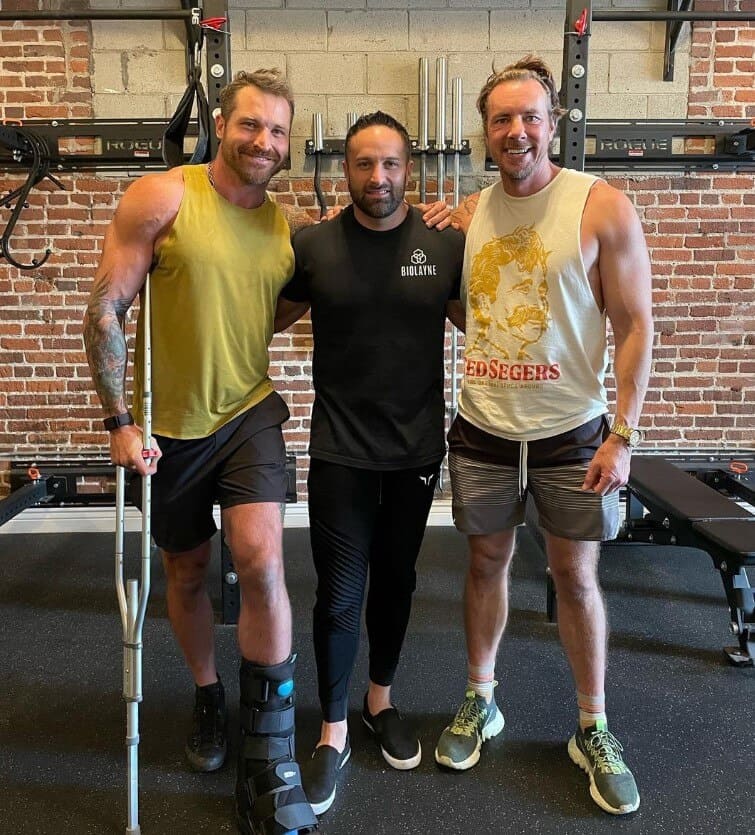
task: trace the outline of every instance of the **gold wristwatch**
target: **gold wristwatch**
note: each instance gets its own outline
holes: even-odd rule
[[[615,422],[611,427],[610,432],[617,435],[623,439],[631,449],[636,448],[641,442],[643,438],[643,433],[639,429],[628,426],[619,422]]]

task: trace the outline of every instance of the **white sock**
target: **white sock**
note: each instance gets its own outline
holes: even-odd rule
[[[577,692],[577,697],[579,716],[579,724],[581,729],[584,730],[589,727],[596,726],[600,730],[605,730],[607,727],[607,719],[605,709],[605,697],[603,694],[597,695],[588,695]]]
[[[494,678],[494,668],[479,667],[472,665],[468,665],[468,671],[467,690],[472,690],[475,694],[484,698],[489,705],[492,702],[494,689],[497,684]]]

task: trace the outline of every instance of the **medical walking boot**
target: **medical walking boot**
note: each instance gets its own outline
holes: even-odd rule
[[[294,721],[294,655],[285,662],[271,666],[258,666],[246,660],[242,661],[240,673],[240,738],[236,796],[237,822],[242,835],[301,835],[317,831],[317,820],[302,788],[299,767],[295,760]]]

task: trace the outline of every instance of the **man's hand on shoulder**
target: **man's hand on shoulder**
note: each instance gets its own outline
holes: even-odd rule
[[[449,227],[451,220],[451,210],[444,201],[436,201],[430,204],[422,203],[416,204],[416,208],[422,213],[423,222],[430,228],[435,228],[439,231]]]

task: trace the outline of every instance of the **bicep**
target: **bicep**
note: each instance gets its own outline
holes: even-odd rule
[[[105,234],[99,266],[95,276],[93,296],[129,306],[142,286],[153,261],[156,242],[174,219],[180,197],[170,183],[160,184],[153,178],[145,183],[138,181],[131,186],[122,199]],[[156,189],[161,192],[157,198]]]
[[[114,301],[131,303],[143,284],[152,260],[153,246],[142,238],[130,236],[127,229],[122,228],[123,224],[115,217],[105,235],[100,263],[96,274],[93,295]]]
[[[606,213],[606,220],[600,236],[599,269],[602,293],[607,315],[618,338],[635,327],[649,324],[652,320],[651,266],[647,246],[641,224],[632,204],[621,194],[611,211]]]

